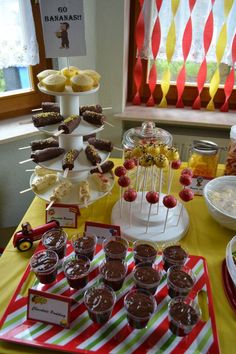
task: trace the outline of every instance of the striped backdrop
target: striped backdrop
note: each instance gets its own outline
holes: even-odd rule
[[[44,323],[26,320],[27,298],[21,295],[21,290],[29,275],[30,271],[28,267],[1,321],[0,339],[18,343],[76,353],[91,352],[122,354],[131,353],[182,353],[219,353],[218,342],[210,288],[205,259],[195,256],[190,256],[186,265],[192,268],[196,276],[197,280],[195,287],[196,292],[202,289],[207,292],[210,318],[207,322],[200,321],[194,329],[188,336],[183,338],[173,335],[168,328],[168,316],[167,307],[170,299],[167,294],[166,276],[164,274],[156,294],[157,308],[146,329],[134,330],[128,326],[125,312],[123,306],[124,295],[134,286],[132,278],[133,259],[132,252],[127,253],[128,272],[125,282],[121,290],[116,293],[117,299],[110,321],[102,326],[94,323],[90,320],[83,302],[83,292],[89,287],[100,281],[98,267],[104,256],[102,250],[98,249],[92,264],[89,281],[85,289],[75,291],[70,289],[60,266],[56,282],[51,285],[42,285],[36,280],[33,285],[34,289],[40,290],[72,297],[75,301],[71,308],[71,325],[69,329],[64,329],[58,326]],[[69,243],[66,251],[68,255],[74,251]],[[161,254],[157,259],[157,263],[161,263]]]

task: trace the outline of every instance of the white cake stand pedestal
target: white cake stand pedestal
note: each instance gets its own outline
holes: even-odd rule
[[[140,240],[144,240],[153,241],[158,243],[173,242],[179,240],[184,237],[189,227],[189,217],[186,209],[183,204],[183,208],[179,222],[178,221],[182,205],[179,201],[175,208],[169,210],[167,224],[164,232],[164,226],[167,210],[167,208],[160,202],[158,213],[157,215],[157,204],[152,205],[148,231],[147,228],[147,223],[150,204],[146,200],[144,195],[142,203],[142,192],[139,192],[136,201],[132,203],[130,216],[130,203],[123,200],[118,200],[112,209],[111,220],[112,224],[120,225],[122,236],[131,241]],[[164,195],[161,195],[160,201],[162,200]]]

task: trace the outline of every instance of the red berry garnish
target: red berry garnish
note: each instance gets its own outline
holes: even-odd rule
[[[131,181],[129,177],[125,175],[126,176],[120,176],[118,180],[118,184],[122,187],[128,187],[130,185]]]
[[[130,202],[131,202],[135,201],[137,197],[137,193],[135,189],[131,188],[127,189],[124,193],[123,198],[124,196],[125,201]]]
[[[114,172],[117,177],[123,176],[126,175],[126,171],[127,172],[124,166],[119,166],[115,168]]]
[[[180,179],[179,177],[179,181],[182,185],[187,186],[191,185],[192,181],[192,177],[190,175],[186,174],[181,174]]]
[[[174,208],[175,207],[177,203],[177,199],[173,196],[171,195],[167,195],[163,198],[163,202],[164,206],[170,209],[170,208]]]
[[[159,200],[159,195],[158,193],[153,191],[149,191],[148,193],[147,191],[146,198],[147,202],[151,203],[149,204],[154,204],[158,202]]]
[[[171,162],[171,168],[176,170],[180,168],[182,162],[180,161],[182,160],[175,160]]]
[[[185,168],[181,171],[181,175],[186,174],[192,177],[193,175],[193,173],[191,169],[189,168]]]
[[[132,159],[127,159],[129,160],[125,160],[123,164],[126,169],[129,170],[133,169],[136,165],[134,160]]]
[[[194,193],[191,189],[187,188],[183,188],[185,189],[182,189],[179,193],[180,198],[184,201],[187,202],[193,199],[194,197]]]

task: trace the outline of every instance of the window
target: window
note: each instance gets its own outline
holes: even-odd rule
[[[39,48],[39,64],[32,66],[14,66],[10,65],[9,67],[0,69],[0,118],[6,118],[20,115],[30,113],[32,108],[36,108],[40,106],[42,101],[49,100],[49,96],[41,93],[37,88],[37,73],[45,69],[53,67],[51,60],[45,58],[42,30],[40,16],[39,4],[35,0],[31,0],[32,10],[34,19],[36,35]],[[5,17],[7,12],[4,10],[4,6],[9,6],[9,4],[14,7],[12,16],[18,16],[17,9],[18,1],[14,1],[9,2],[9,0],[0,0],[0,6],[1,12]],[[9,54],[8,65],[11,59]],[[5,41],[7,46],[7,37]],[[4,50],[3,46],[0,50]],[[26,4],[19,1],[19,3]],[[14,36],[13,32],[12,36]]]
[[[190,106],[197,109],[205,107],[210,110],[218,108],[224,111],[236,108],[235,64],[236,58],[236,1],[230,0],[198,0],[194,1],[188,0],[179,1],[175,0],[131,0],[130,23],[130,49],[128,99],[136,104],[142,102],[151,105],[157,104],[164,108],[166,104],[179,107]],[[225,94],[230,95],[227,102]],[[154,102],[151,98],[153,92]]]

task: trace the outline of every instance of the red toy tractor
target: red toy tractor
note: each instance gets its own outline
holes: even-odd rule
[[[19,251],[24,252],[28,250],[32,247],[34,241],[41,239],[42,235],[47,231],[53,228],[57,228],[61,226],[60,225],[58,221],[54,220],[42,225],[35,228],[32,228],[29,222],[26,222],[21,225],[22,226],[22,230],[15,233],[13,239],[13,244]]]

